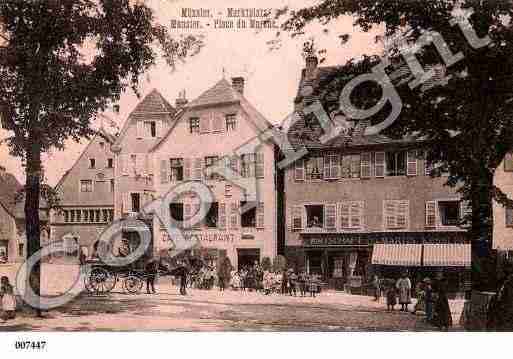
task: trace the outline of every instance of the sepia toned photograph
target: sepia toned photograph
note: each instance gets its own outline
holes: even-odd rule
[[[227,332],[234,341],[240,333],[311,333],[312,343],[316,333],[397,332],[433,333],[506,332],[513,330],[513,2],[504,0],[211,0],[0,0],[0,332],[15,336],[1,344],[15,352],[43,352],[56,344],[44,336],[60,332],[60,342],[76,332],[154,332]]]

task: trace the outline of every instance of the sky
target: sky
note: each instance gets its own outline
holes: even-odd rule
[[[178,65],[174,73],[160,58],[154,67],[143,76],[138,89],[142,97],[155,88],[173,105],[180,91],[185,90],[187,99],[192,100],[224,77],[228,79],[235,76],[243,76],[246,81],[244,96],[272,123],[279,123],[293,110],[293,102],[304,63],[301,53],[303,43],[314,36],[317,49],[327,48],[326,61],[320,66],[344,64],[348,60],[366,54],[373,54],[382,52],[382,44],[375,42],[375,36],[380,34],[381,29],[366,33],[353,26],[353,19],[349,17],[342,17],[326,26],[315,24],[309,25],[305,30],[305,35],[293,38],[287,33],[280,34],[281,45],[280,49],[270,50],[267,42],[276,38],[276,30],[266,30],[256,31],[252,29],[237,30],[215,29],[211,28],[191,31],[205,35],[205,44],[199,54]],[[160,23],[167,26],[172,19],[185,20],[179,16],[182,8],[208,8],[215,14],[226,13],[226,8],[270,8],[277,9],[286,6],[290,8],[300,8],[316,3],[310,0],[154,0],[146,0],[154,10]],[[53,186],[57,183],[67,169],[71,167],[89,142],[85,139],[79,143],[67,141],[64,151],[54,151],[43,156],[43,162],[47,183]],[[130,89],[123,94],[119,103],[120,111],[118,115],[110,112],[106,113],[121,128],[127,117],[140,100]],[[19,159],[10,156],[6,144],[0,144],[0,164],[17,177],[24,184],[25,178]],[[348,33],[352,37],[344,46],[340,43],[339,35]],[[186,34],[191,30],[170,30],[172,34],[178,36]],[[0,139],[6,138],[10,134],[0,129]],[[99,127],[101,121],[94,121],[93,126]]]

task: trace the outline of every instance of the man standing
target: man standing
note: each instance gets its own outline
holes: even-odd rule
[[[401,311],[408,311],[408,306],[411,302],[411,282],[407,275],[408,274],[405,270],[402,274],[401,278],[396,282],[396,287],[399,293],[399,302],[401,305]]]
[[[158,269],[159,265],[157,260],[153,259],[150,259],[147,264],[145,269],[146,271],[146,288],[147,294],[150,294],[150,289],[151,287],[151,291],[154,295],[156,293],[154,285],[156,277],[158,273]]]

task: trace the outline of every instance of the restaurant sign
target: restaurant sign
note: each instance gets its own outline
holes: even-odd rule
[[[331,236],[325,235],[319,236],[313,236],[304,238],[303,242],[305,246],[327,246],[362,245],[369,245],[369,240],[359,235],[350,235],[352,236],[344,235]]]
[[[184,235],[184,239],[187,241],[210,242],[235,242],[235,235],[232,233],[213,233],[207,232],[189,233],[185,232]]]

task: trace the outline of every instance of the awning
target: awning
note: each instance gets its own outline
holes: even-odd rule
[[[451,266],[464,267],[471,267],[471,244],[452,244],[424,244],[424,260],[423,262],[424,266],[451,267]]]
[[[420,266],[421,264],[422,244],[375,244],[373,248],[372,260],[372,264],[403,266]]]

